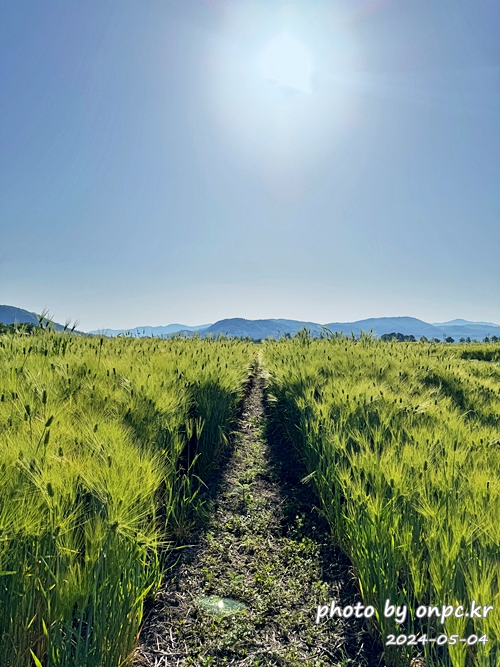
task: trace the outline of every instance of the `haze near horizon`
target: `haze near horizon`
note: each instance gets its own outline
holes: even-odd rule
[[[0,263],[1,302],[39,313],[47,307],[56,321],[78,319],[83,330],[131,328],[180,322],[191,325],[234,317],[250,319],[283,318],[320,322],[350,322],[371,317],[410,316],[432,323],[456,319],[500,322],[500,115],[498,38],[500,6],[491,0],[399,2],[388,0],[312,0],[297,2],[250,0],[131,1],[120,3],[18,0],[0,3]]]

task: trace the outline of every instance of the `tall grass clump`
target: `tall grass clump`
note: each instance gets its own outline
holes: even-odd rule
[[[138,340],[80,336],[46,330],[27,336],[14,333],[0,336],[0,600],[0,664],[4,667],[24,667],[41,664],[45,667],[115,667],[128,664],[139,632],[145,596],[158,587],[167,550],[185,537],[192,525],[199,484],[207,476],[233,422],[254,352],[250,344],[221,340]]]
[[[303,336],[292,341],[266,342],[264,357],[267,365],[272,424],[292,441],[317,492],[321,509],[330,523],[334,538],[350,557],[356,571],[364,603],[375,608],[372,627],[386,641],[387,635],[418,635],[418,645],[384,646],[387,665],[408,665],[418,652],[424,653],[427,667],[491,667],[500,665],[500,534],[497,527],[500,512],[500,367],[496,359],[498,345],[460,346],[375,341],[366,335],[355,341],[340,336],[316,341]],[[435,616],[416,618],[414,613],[419,606],[463,605],[467,611],[473,602],[494,607],[485,618],[448,617],[443,625]],[[402,627],[383,614],[387,598],[394,605],[408,605],[408,619]],[[489,640],[440,646],[425,639],[456,634],[463,639],[472,635]]]

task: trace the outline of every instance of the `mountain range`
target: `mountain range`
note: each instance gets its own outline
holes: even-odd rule
[[[174,334],[190,336],[196,333],[201,336],[222,334],[232,337],[249,337],[254,339],[277,338],[287,334],[292,336],[305,327],[314,335],[320,335],[324,329],[349,335],[353,334],[358,336],[361,331],[367,332],[372,331],[378,337],[384,334],[397,333],[419,337],[443,339],[450,336],[457,341],[461,338],[481,339],[495,335],[500,337],[500,325],[488,322],[476,322],[460,319],[439,323],[428,323],[416,318],[408,317],[382,317],[359,320],[352,322],[334,322],[323,325],[314,322],[283,319],[272,319],[250,320],[239,318],[222,319],[212,324],[191,326],[176,324],[155,327],[147,326],[130,329],[106,329],[88,332],[107,336],[128,335],[135,337],[168,337]],[[11,306],[0,306],[0,322],[5,324],[20,323],[29,323],[38,324],[38,314]],[[63,325],[54,323],[57,330],[63,330]]]
[[[434,338],[441,340],[449,336],[458,341],[461,337],[481,340],[485,337],[500,336],[500,325],[469,322],[465,320],[463,324],[450,323],[430,324],[413,317],[383,317],[359,320],[352,322],[334,322],[323,325],[317,323],[283,319],[249,320],[238,318],[228,319],[219,321],[207,328],[199,331],[200,335],[221,333],[231,336],[248,336],[252,338],[261,339],[271,336],[277,338],[286,334],[293,335],[305,326],[314,335],[319,335],[325,328],[333,333],[337,332],[347,335],[353,334],[359,336],[361,331],[367,332],[372,331],[378,337],[384,334],[399,333],[406,335],[412,335],[418,338],[424,336],[429,339]]]

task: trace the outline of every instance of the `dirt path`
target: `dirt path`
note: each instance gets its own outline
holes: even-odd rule
[[[216,490],[207,496],[207,527],[193,538],[194,545],[182,551],[179,563],[167,579],[144,626],[133,667],[228,665],[244,667],[279,666],[288,667],[375,666],[378,651],[357,619],[334,619],[315,624],[317,607],[334,599],[341,607],[360,601],[347,560],[330,542],[327,527],[314,508],[314,497],[308,487],[300,483],[300,470],[283,444],[270,444],[265,434],[264,381],[259,371],[252,380],[228,461],[223,467]],[[246,605],[245,611],[219,619],[196,605],[197,596],[219,596],[236,600]]]

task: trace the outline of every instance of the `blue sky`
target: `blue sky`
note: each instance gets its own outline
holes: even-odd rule
[[[43,0],[0,0],[0,302],[38,312],[47,307],[58,321],[79,318],[81,330],[181,323],[198,324],[228,317],[301,319],[321,322],[346,321],[377,316],[411,315],[431,322],[456,318],[500,322],[500,4],[495,0],[310,0],[303,2],[232,0]]]

